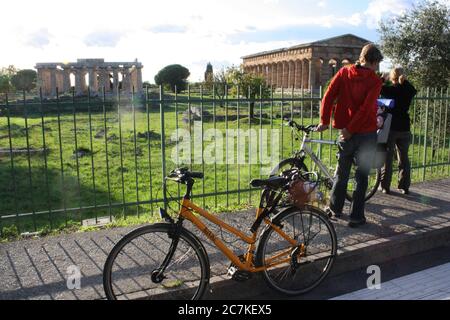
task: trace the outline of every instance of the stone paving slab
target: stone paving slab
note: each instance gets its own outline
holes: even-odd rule
[[[431,268],[386,282],[381,283],[381,288],[377,290],[363,289],[333,298],[332,300],[450,300],[450,262],[443,265]]]
[[[0,245],[0,299],[104,299],[102,281],[102,269],[108,253],[120,238],[137,227],[129,227],[85,233],[78,233],[45,238],[24,240]],[[444,228],[450,228],[450,179],[418,184],[411,187],[411,195],[406,196],[401,194],[385,195],[379,193],[367,204],[367,214],[368,224],[359,229],[351,229],[346,226],[347,218],[334,222],[338,238],[339,254],[344,255],[348,253],[388,244],[392,241],[400,241],[398,236],[407,235],[419,238],[434,231]],[[201,238],[208,252],[214,281],[223,280],[229,262],[198,231],[188,227]],[[245,212],[224,214],[220,218],[234,226],[251,226],[255,215],[253,210]],[[67,268],[75,264],[81,268],[82,278],[81,283],[82,289],[73,291],[67,289]],[[384,254],[393,258],[398,254],[391,246]],[[232,245],[238,254],[244,252],[238,248],[244,244],[237,242]],[[213,292],[208,298],[220,297]],[[231,237],[225,234],[225,240],[232,241]],[[219,234],[217,228],[209,226]],[[352,261],[357,258],[349,257]]]

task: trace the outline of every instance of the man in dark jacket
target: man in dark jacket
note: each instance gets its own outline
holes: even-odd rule
[[[395,100],[395,107],[389,112],[393,114],[391,128],[387,145],[387,153],[385,165],[382,170],[381,181],[381,186],[383,193],[390,194],[390,188],[393,172],[393,158],[395,150],[397,150],[397,155],[399,168],[398,183],[398,189],[404,194],[409,194],[409,189],[411,182],[411,166],[408,154],[409,148],[411,141],[410,122],[409,109],[413,99],[417,92],[413,85],[407,81],[401,68],[394,68],[390,74],[390,79],[394,85],[391,86],[383,85],[381,94],[383,97]]]
[[[379,68],[379,64],[383,59],[381,52],[375,45],[369,44],[362,49],[359,62],[354,66],[342,68],[333,79],[323,99],[321,109],[321,123],[317,129],[319,132],[328,130],[332,113],[334,112],[333,127],[340,130],[339,153],[337,176],[331,194],[329,210],[338,218],[342,215],[350,172],[354,160],[356,157],[356,170],[355,174],[356,186],[353,196],[349,226],[357,227],[366,223],[364,212],[366,191],[368,186],[368,178],[376,149],[377,131],[377,102],[382,86],[382,82],[375,72]]]

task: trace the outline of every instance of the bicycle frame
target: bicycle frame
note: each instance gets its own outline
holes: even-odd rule
[[[291,248],[277,255],[269,260],[269,264],[263,267],[255,267],[253,262],[254,254],[256,249],[257,235],[258,231],[256,231],[250,236],[248,236],[239,230],[229,225],[220,219],[194,204],[191,200],[185,197],[183,200],[179,215],[181,217],[193,223],[209,240],[213,242],[220,251],[235,265],[240,269],[248,272],[255,273],[260,272],[275,266],[290,262],[290,257],[284,260],[276,261],[282,257],[291,253]],[[231,233],[245,242],[249,245],[247,252],[245,261],[243,261],[218,237],[198,218],[192,213],[194,212],[216,225],[217,225]],[[297,246],[297,241],[291,238],[278,227],[271,222],[267,217],[263,220],[267,226],[269,226],[283,238],[292,246]],[[257,210],[257,218],[261,215],[264,209],[259,207]],[[302,244],[302,251],[304,248]]]
[[[316,165],[317,165],[321,172],[325,174],[328,179],[334,179],[334,177],[320,160],[309,146],[308,144],[315,143],[319,144],[332,145],[337,145],[337,141],[326,140],[322,140],[310,139],[308,134],[304,134],[302,141],[300,152],[303,152],[309,156]]]

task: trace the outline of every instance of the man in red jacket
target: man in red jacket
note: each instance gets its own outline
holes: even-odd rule
[[[382,81],[374,72],[379,69],[379,64],[383,59],[381,52],[374,44],[368,44],[362,50],[359,62],[354,66],[342,68],[333,79],[323,99],[320,113],[321,123],[316,130],[320,132],[328,130],[332,113],[334,113],[333,127],[340,130],[339,153],[337,176],[331,193],[330,208],[337,218],[342,215],[351,167],[354,159],[356,159],[356,170],[355,174],[356,186],[353,196],[349,226],[354,228],[367,223],[364,214],[365,196],[368,185],[368,178],[375,154],[377,137],[377,99],[381,93]]]

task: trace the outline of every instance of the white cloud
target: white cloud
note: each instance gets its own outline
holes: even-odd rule
[[[52,36],[46,28],[43,28],[39,30],[28,35],[26,42],[26,45],[29,46],[36,48],[41,49],[49,45]]]
[[[402,14],[406,10],[411,7],[413,1],[409,0],[374,0],[369,3],[368,8],[365,12],[365,16],[367,20],[367,26],[372,29],[378,28],[379,23],[382,19],[392,15]]]

